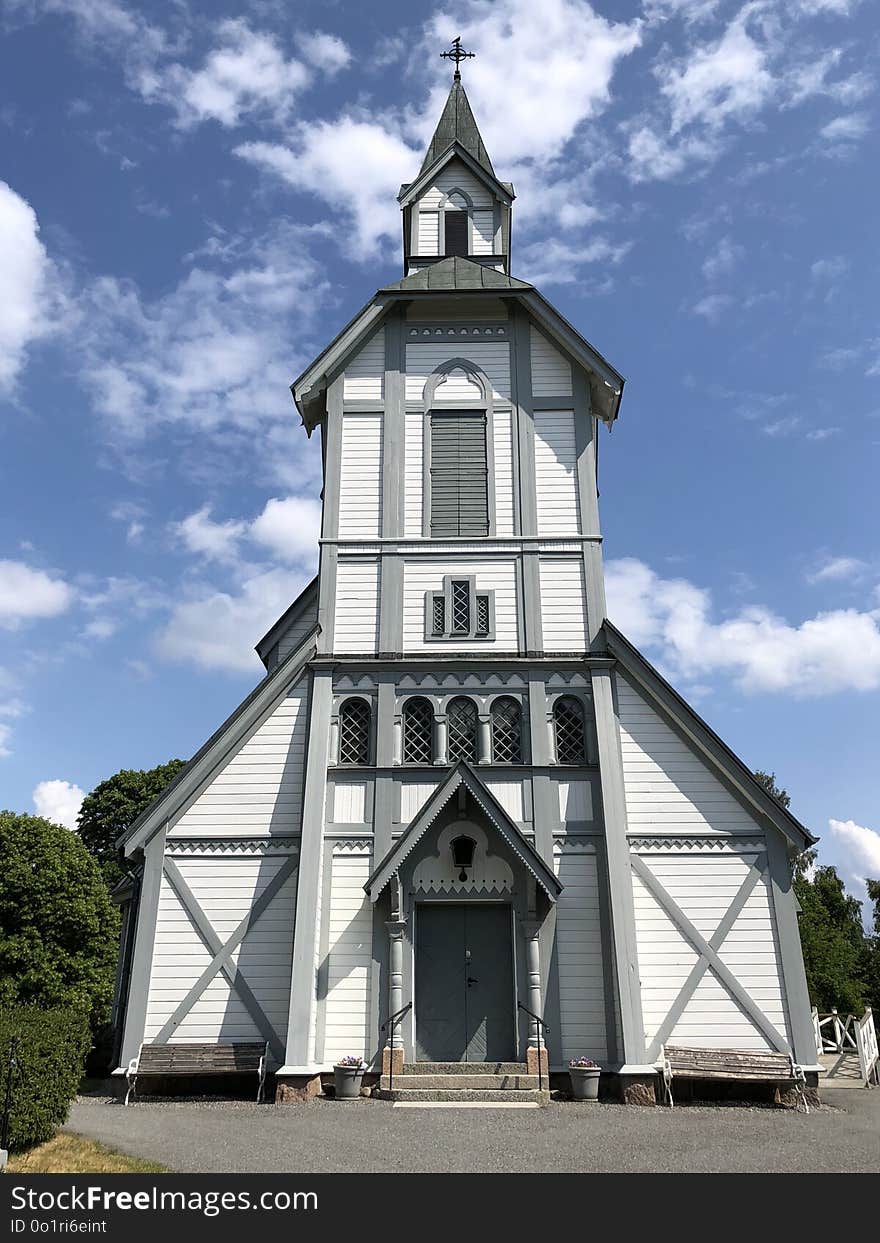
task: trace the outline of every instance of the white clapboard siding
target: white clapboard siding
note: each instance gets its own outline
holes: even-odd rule
[[[334,629],[334,651],[341,653],[351,652],[370,653],[375,651],[378,637],[378,609],[379,565],[377,561],[339,559],[337,569],[336,602]]]
[[[568,361],[533,324],[531,328],[531,359],[532,391],[533,395],[542,397],[569,396],[572,392],[572,383],[571,368]]]
[[[695,949],[635,873],[633,881],[638,956],[647,1043],[653,1041],[698,958]],[[770,1023],[787,1039],[786,1011],[774,916],[765,877],[755,886],[719,950],[719,956]],[[710,940],[748,874],[750,856],[708,853],[641,856],[655,878],[706,940]],[[695,1047],[765,1049],[774,1047],[709,968],[665,1041]]]
[[[304,678],[228,759],[170,829],[169,836],[225,836],[284,835],[300,832],[304,758],[307,727],[307,684]]]
[[[305,638],[314,628],[317,622],[317,595],[309,606],[303,609],[299,615],[291,621],[281,635],[278,641],[278,662],[282,660],[292,651],[299,647]]]
[[[434,782],[402,782],[400,789],[400,822],[405,825],[413,819],[434,792],[438,783]]]
[[[408,651],[429,649],[437,651],[437,642],[425,642],[425,594],[430,591],[442,591],[444,575],[474,575],[477,592],[494,592],[495,621],[495,637],[468,640],[456,638],[455,650],[488,650],[494,648],[506,651],[518,651],[515,562],[510,558],[491,561],[454,561],[431,558],[409,559],[404,564],[404,608],[403,629],[404,649]]]
[[[423,475],[424,431],[425,415],[420,412],[407,412],[405,416],[404,510],[405,535],[409,537],[418,537],[422,535],[423,515]]]
[[[338,527],[340,538],[362,538],[381,535],[382,485],[383,448],[382,443],[383,417],[381,413],[347,413],[343,417],[342,451]]]
[[[494,449],[496,534],[501,536],[514,534],[514,505],[512,419],[510,410],[499,408],[494,411]]]
[[[699,833],[754,832],[757,824],[702,760],[678,735],[629,681],[619,674],[617,679],[623,764],[628,827],[636,831]]]
[[[545,651],[559,651],[580,650],[586,648],[586,627],[583,564],[581,558],[540,558],[539,565],[543,646]]]
[[[417,248],[416,253],[421,256],[439,255],[439,215],[437,211],[419,211],[417,219]]]
[[[560,819],[564,822],[588,822],[593,820],[592,787],[590,781],[578,780],[559,780],[558,785]]]
[[[463,191],[470,199],[475,208],[491,208],[494,201],[493,196],[484,183],[470,172],[461,160],[453,159],[438,173],[436,179],[427,187],[418,204],[421,209],[438,208],[445,204],[447,196],[457,190]]]
[[[380,328],[348,363],[345,370],[343,384],[343,400],[360,400],[381,401],[384,393],[385,351],[384,328]]]
[[[603,971],[603,954],[596,855],[592,850],[554,852],[555,871],[564,888],[557,901],[556,914],[556,942],[560,995],[560,1036],[562,1060],[567,1063],[569,1059],[583,1055],[602,1063],[606,1058],[606,1008]]]
[[[406,400],[411,401],[420,401],[428,378],[437,368],[455,358],[466,359],[485,373],[492,388],[495,400],[510,401],[510,351],[509,342],[505,340],[487,341],[477,341],[464,337],[428,342],[414,342],[406,345]],[[446,394],[450,394],[452,390],[447,387]]]
[[[484,783],[501,805],[515,821],[522,823],[525,819],[525,810],[523,784],[521,780],[493,781],[488,780]]]
[[[367,1044],[372,974],[372,906],[362,887],[369,877],[371,856],[368,849],[340,846],[334,852],[331,863],[325,1016],[324,1063],[334,1062],[347,1055],[370,1057],[372,1051]]]
[[[471,253],[475,255],[488,255],[494,253],[494,211],[490,208],[474,210],[472,217],[472,248]]]
[[[359,781],[342,781],[338,780],[334,782],[331,816],[332,822],[343,824],[350,823],[354,824],[366,822],[366,797],[367,787],[365,782]]]
[[[538,530],[541,535],[561,535],[578,533],[580,529],[577,458],[574,415],[572,411],[541,411],[534,411],[535,445],[535,466]]]
[[[461,368],[456,368],[444,375],[438,383],[434,392],[433,405],[452,403],[456,404],[480,401],[483,396],[483,389]]]
[[[283,1045],[286,1038],[296,892],[296,873],[294,869],[230,959],[239,969]],[[213,959],[166,877],[162,875],[144,1039],[153,1040]],[[219,857],[175,858],[175,862],[221,942],[227,941],[287,859],[281,856],[254,857],[226,856]],[[175,1041],[220,1041],[262,1038],[249,1012],[221,973],[217,973],[169,1038]]]

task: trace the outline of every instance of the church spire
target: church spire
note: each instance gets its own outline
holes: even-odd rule
[[[462,59],[474,57],[474,53],[464,51],[460,45],[460,38],[456,36],[451,49],[440,54],[444,58],[454,60],[456,65],[452,86],[444,108],[423,162],[420,172],[424,172],[444,151],[456,141],[487,171],[494,176],[494,170],[482,139],[461,80],[460,63]]]

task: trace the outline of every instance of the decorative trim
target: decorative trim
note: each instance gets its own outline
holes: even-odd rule
[[[765,842],[763,838],[690,836],[672,837],[628,837],[631,852],[637,854],[674,853],[754,853],[765,850]]]
[[[463,323],[457,321],[455,325],[434,322],[416,323],[410,322],[405,334],[407,343],[414,343],[429,340],[456,338],[478,338],[509,339],[510,328],[508,323],[467,322]]]
[[[292,837],[255,839],[239,837],[202,839],[198,838],[168,838],[166,844],[166,857],[201,855],[207,856],[226,855],[260,856],[275,855],[283,856],[299,854],[300,837]]]
[[[370,854],[372,850],[372,840],[368,838],[342,838],[344,839],[334,839],[332,853],[335,855],[346,853],[363,853]]]
[[[565,837],[554,837],[553,844],[553,855],[573,854],[578,853],[597,854],[596,842],[579,837],[570,835]]]

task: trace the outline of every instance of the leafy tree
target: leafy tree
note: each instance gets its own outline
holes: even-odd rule
[[[754,775],[758,781],[767,791],[767,792],[779,802],[783,808],[789,809],[791,801],[790,797],[785,789],[777,786],[776,781],[775,773],[767,773],[761,770],[757,770]]]
[[[874,1012],[875,1024],[880,1025],[880,880],[868,879],[866,882],[869,898],[873,904],[873,921],[874,935],[867,938],[866,961],[865,973],[867,989],[867,999]]]
[[[86,847],[100,865],[106,881],[111,887],[122,875],[116,843],[137,817],[166,787],[185,764],[181,759],[173,759],[150,770],[122,770],[99,784],[83,801],[77,820],[79,836]]]
[[[0,1011],[9,1006],[32,1006],[40,1009],[63,1008],[88,1016],[94,1032],[107,1020],[112,997],[117,953],[118,913],[111,901],[98,866],[75,833],[40,817],[0,810]]]

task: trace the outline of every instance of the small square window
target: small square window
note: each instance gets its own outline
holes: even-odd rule
[[[425,604],[425,628],[426,638],[434,640],[475,639],[492,639],[494,635],[494,592],[476,592],[474,577],[461,578],[448,576],[444,578],[443,590],[427,593]]]

